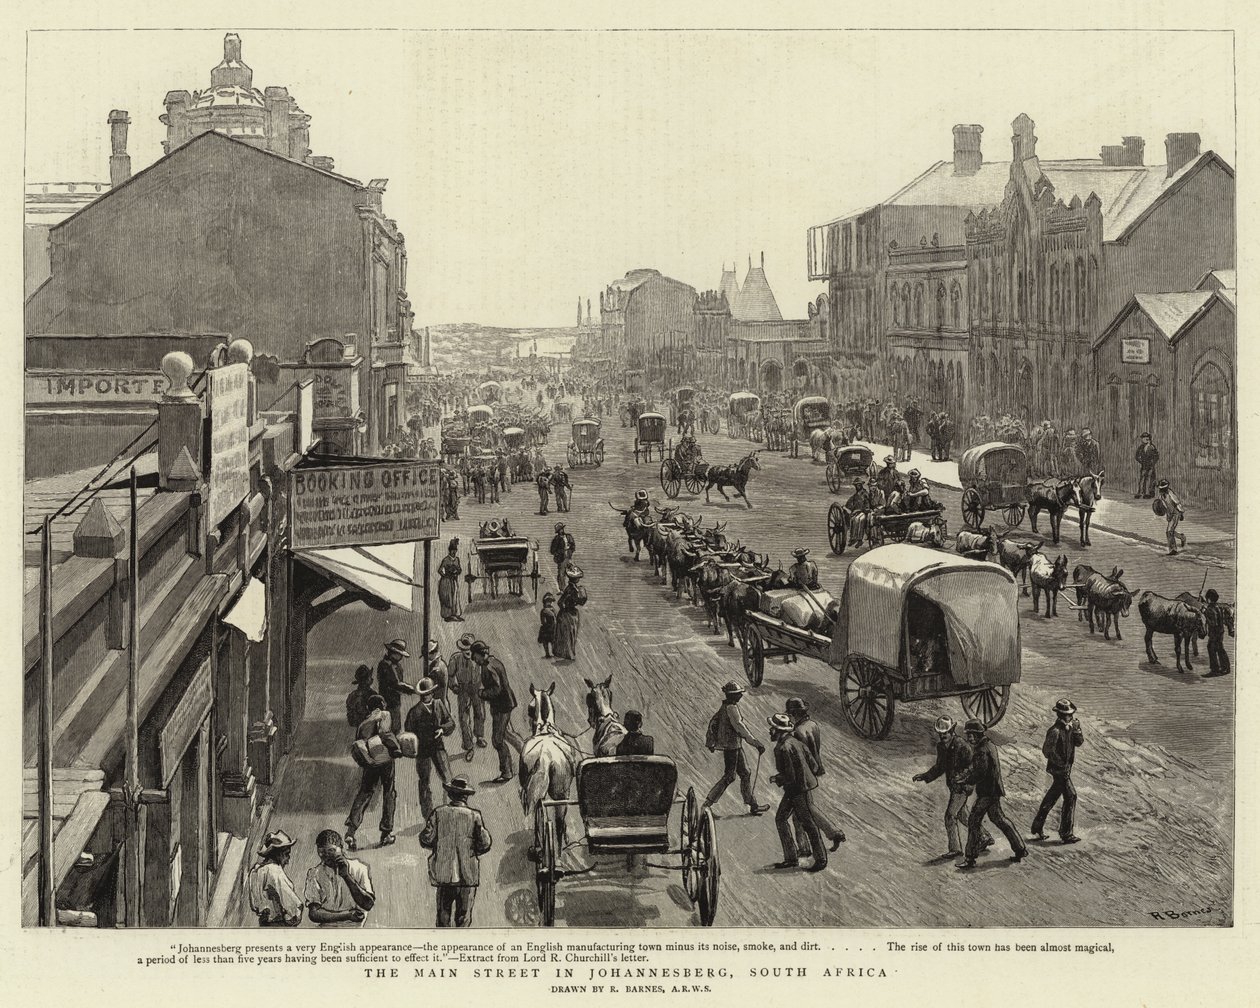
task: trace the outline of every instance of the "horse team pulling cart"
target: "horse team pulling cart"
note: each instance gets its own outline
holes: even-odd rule
[[[1025,451],[1017,445],[999,442],[991,442],[973,447],[964,452],[958,467],[959,480],[964,487],[961,504],[963,522],[968,529],[977,530],[982,526],[987,510],[1002,510],[1006,525],[1020,526],[1028,508],[1030,497],[1028,461]]]
[[[567,401],[555,401],[552,406],[552,417],[554,422],[559,423],[568,423],[572,422],[572,405]]]
[[[666,756],[588,757],[577,766],[577,800],[542,800],[536,808],[534,824],[534,850],[537,856],[536,893],[543,925],[554,926],[557,882],[564,876],[592,871],[566,872],[559,867],[561,854],[571,845],[564,842],[564,814],[568,806],[578,806],[585,831],[585,845],[589,854],[626,856],[654,854],[679,855],[683,888],[689,901],[697,908],[702,925],[713,925],[719,896],[720,863],[715,826],[711,811],[702,807],[693,788],[689,788],[685,797],[677,793],[678,766]],[[679,809],[677,821],[678,846],[671,840],[671,823],[675,807]]]
[[[658,459],[664,460],[665,454],[665,443],[667,427],[667,420],[662,414],[654,412],[641,412],[636,420],[636,435],[634,441],[634,456],[636,464],[641,460],[651,461],[653,451],[656,451]]]
[[[841,555],[850,544],[856,546],[865,538],[869,546],[874,547],[903,542],[914,524],[920,523],[926,526],[939,527],[944,531],[943,509],[939,507],[923,511],[885,513],[877,510],[870,514],[850,512],[846,506],[833,502],[828,511],[827,523],[829,544],[834,555]]]
[[[831,408],[829,400],[821,396],[809,396],[796,401],[792,413],[792,449],[795,456],[798,441],[809,443],[811,434],[816,430],[824,430],[831,426]]]
[[[728,401],[728,410],[727,429],[729,437],[733,438],[738,434],[748,440],[754,440],[753,420],[760,407],[760,397],[750,391],[740,391],[730,395]]]
[[[601,424],[599,420],[587,418],[573,422],[571,430],[572,434],[567,454],[568,462],[571,468],[589,464],[597,467],[601,466],[605,456],[604,439],[600,436]]]
[[[1012,685],[1021,679],[1018,590],[1014,575],[1001,566],[902,544],[880,547],[855,560],[848,568],[842,596],[815,629],[803,628],[766,612],[747,610],[742,642],[745,672],[754,687],[762,683],[766,657],[802,655],[824,661],[839,670],[840,700],[845,717],[857,733],[871,739],[887,738],[893,723],[896,703],[958,696],[967,715],[992,727],[1006,714]]]

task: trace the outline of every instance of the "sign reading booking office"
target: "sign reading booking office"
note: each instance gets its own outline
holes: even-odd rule
[[[304,468],[293,471],[290,497],[292,546],[296,549],[348,546],[382,545],[436,539],[440,532],[440,473],[437,461],[389,461]]]

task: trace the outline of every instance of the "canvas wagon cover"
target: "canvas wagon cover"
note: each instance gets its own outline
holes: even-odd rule
[[[1007,684],[1020,681],[1020,639],[1015,578],[1006,570],[995,564],[955,557],[918,546],[897,544],[877,548],[856,559],[849,567],[842,596],[840,617],[832,638],[830,664],[841,669],[849,654],[860,654],[888,668],[899,669],[903,620],[908,596],[912,590],[938,606],[945,621],[953,678],[962,685]]]
[[[752,392],[743,391],[730,394],[728,401],[728,406],[731,410],[748,411],[755,408],[760,402],[760,397]]]
[[[795,404],[794,414],[798,422],[804,424],[830,421],[830,403],[825,397],[808,397],[800,400]]]
[[[480,404],[469,407],[467,412],[470,419],[479,418],[484,418],[488,419],[494,416],[494,410],[488,405]]]
[[[965,484],[982,478],[986,481],[1001,483],[1022,483],[1026,477],[1027,467],[1027,458],[1023,449],[1017,445],[1003,442],[990,442],[967,449],[959,462],[959,480]]]

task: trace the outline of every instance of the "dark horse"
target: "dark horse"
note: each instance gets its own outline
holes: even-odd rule
[[[710,500],[709,495],[710,489],[716,487],[726,501],[730,499],[723,487],[731,487],[737,495],[745,500],[746,507],[751,508],[751,504],[745,492],[751,471],[761,468],[757,458],[758,452],[754,451],[744,457],[733,466],[709,466],[705,474],[705,486],[706,504]]]
[[[1060,541],[1060,529],[1063,516],[1068,507],[1080,507],[1077,483],[1071,480],[1057,480],[1036,484],[1031,488],[1028,510],[1032,532],[1038,532],[1037,520],[1041,512],[1045,511],[1049,516],[1053,543],[1057,545]]]

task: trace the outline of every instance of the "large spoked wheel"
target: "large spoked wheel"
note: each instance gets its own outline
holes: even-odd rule
[[[696,854],[696,870],[698,877],[698,908],[702,926],[712,926],[715,919],[719,896],[720,860],[715,825],[711,810],[705,808],[700,814],[698,831],[694,843]]]
[[[1010,699],[1011,691],[1010,685],[990,685],[979,691],[962,695],[960,699],[964,710],[968,717],[981,720],[988,727],[992,727],[1004,718]]]
[[[536,885],[538,905],[542,924],[548,927],[554,926],[555,916],[557,871],[557,849],[554,819],[548,807],[540,804],[535,814],[535,845],[538,855],[536,870]]]
[[[842,506],[838,504],[832,504],[828,512],[828,535],[830,547],[833,554],[838,555],[843,553],[847,544],[847,517]]]
[[[694,905],[698,898],[698,889],[699,873],[697,869],[695,843],[699,828],[700,805],[694,787],[690,787],[687,793],[680,826],[680,844],[684,890],[689,901]]]
[[[963,494],[961,504],[964,526],[974,531],[981,529],[985,514],[985,508],[978,492],[974,487],[969,487]]]
[[[693,495],[697,495],[703,491],[705,484],[703,479],[698,473],[698,467],[693,467],[686,472],[685,479],[685,485],[688,492]]]
[[[851,726],[862,736],[872,739],[883,739],[889,734],[894,720],[895,699],[888,689],[886,680],[877,667],[858,655],[850,655],[846,660],[841,676],[840,685],[842,709]]]
[[[839,493],[841,488],[841,474],[837,465],[832,463],[827,465],[826,476],[826,480],[830,493]]]
[[[1018,526],[1022,524],[1026,510],[1026,506],[1021,504],[1013,504],[1005,508],[1004,515],[1004,520],[1010,526]]]
[[[752,686],[757,687],[762,684],[764,676],[764,643],[760,632],[754,626],[747,626],[742,641],[742,654],[744,671],[748,680]]]
[[[680,466],[672,459],[666,459],[661,463],[660,472],[660,482],[663,490],[669,499],[674,499],[678,497],[682,484]]]

